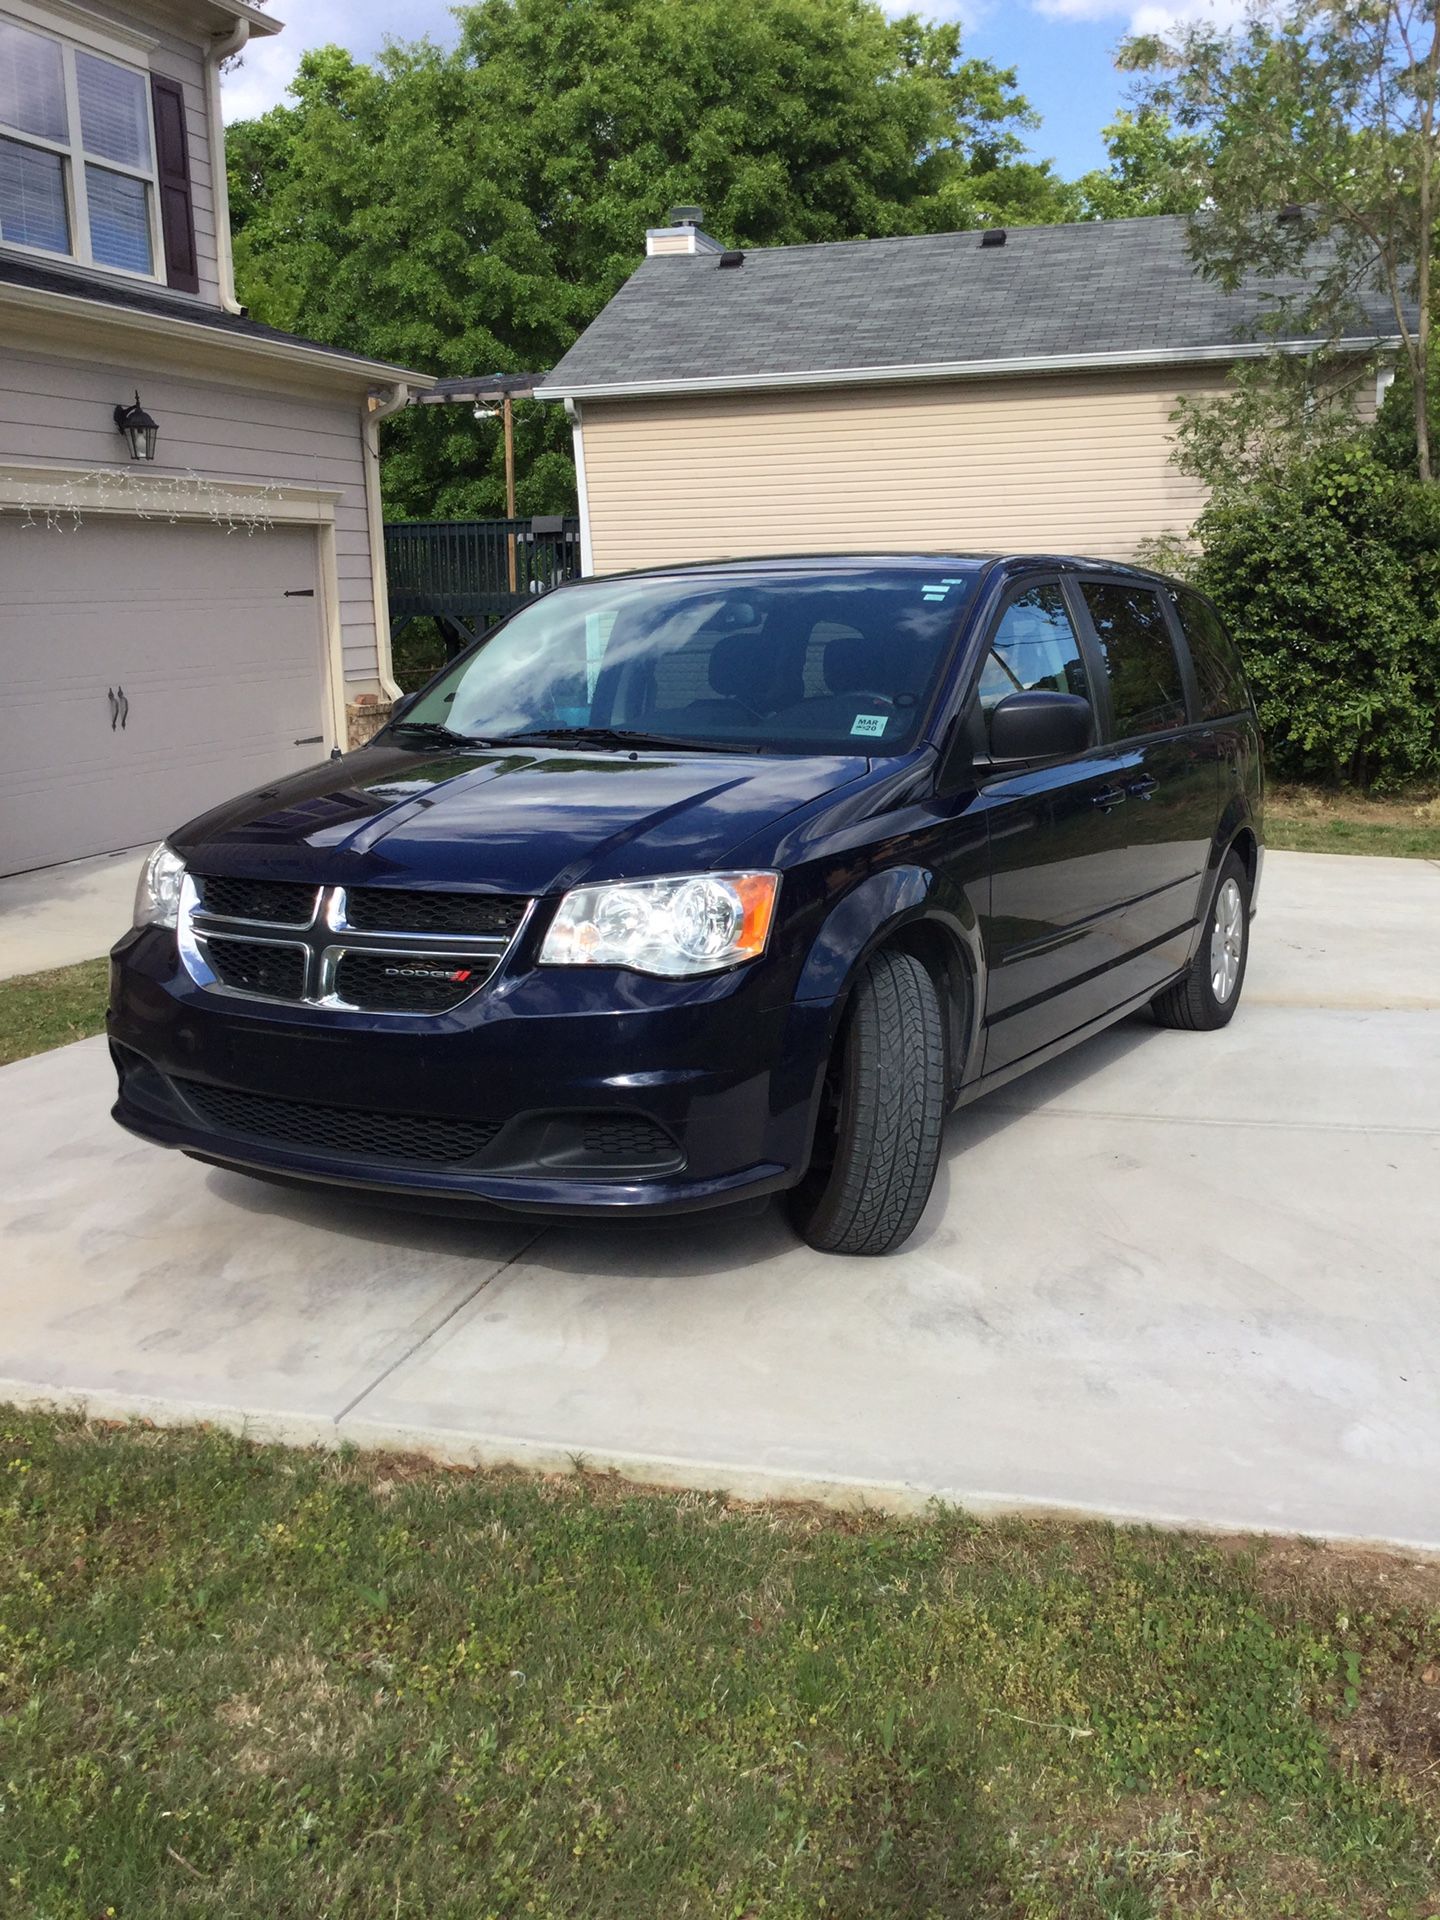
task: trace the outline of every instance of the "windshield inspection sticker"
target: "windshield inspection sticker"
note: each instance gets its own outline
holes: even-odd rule
[[[855,717],[851,730],[852,735],[857,735],[874,737],[882,735],[886,728],[888,716],[862,715]]]

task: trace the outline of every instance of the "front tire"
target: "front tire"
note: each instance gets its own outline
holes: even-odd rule
[[[812,1164],[804,1180],[789,1196],[790,1217],[803,1238],[819,1251],[878,1256],[896,1250],[911,1235],[927,1203],[936,1175],[946,1103],[945,1032],[941,998],[926,967],[911,954],[887,950],[875,955],[861,974],[829,1069]]]
[[[1234,1014],[1243,986],[1248,956],[1249,936],[1250,882],[1242,861],[1232,849],[1223,861],[1197,948],[1187,972],[1151,1002],[1156,1021],[1163,1026],[1192,1031],[1215,1030],[1226,1025]]]

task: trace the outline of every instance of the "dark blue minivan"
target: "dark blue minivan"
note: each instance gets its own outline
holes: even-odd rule
[[[219,807],[176,832],[147,863],[132,931],[114,948],[109,1028],[123,1126],[200,1159],[265,1175],[528,1213],[661,1216],[785,1193],[797,1228],[815,1247],[847,1253],[890,1252],[915,1228],[935,1177],[944,1114],[1139,1008],[1188,1030],[1226,1024],[1241,993],[1262,858],[1262,746],[1240,659],[1212,605],[1189,588],[1138,568],[1065,558],[901,555],[718,562],[583,580],[527,606],[462,654],[361,749]]]

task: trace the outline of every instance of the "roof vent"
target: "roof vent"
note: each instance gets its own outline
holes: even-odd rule
[[[985,230],[981,234],[980,244],[982,248],[1001,247],[1006,244],[1007,236],[1007,231],[1002,228]]]
[[[746,258],[743,251],[730,249],[722,253],[718,262],[720,268],[732,269],[742,267]]]
[[[701,223],[703,216],[703,209],[695,205],[679,205],[671,208],[666,215],[665,224],[671,227],[689,226],[698,227]]]

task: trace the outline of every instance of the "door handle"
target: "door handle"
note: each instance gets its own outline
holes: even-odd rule
[[[107,687],[107,700],[110,712],[110,724],[112,732],[116,729],[119,712],[119,708],[113,687]]]
[[[1128,784],[1128,794],[1146,800],[1157,789],[1158,782],[1154,776],[1146,775]]]
[[[1092,796],[1092,804],[1103,811],[1108,811],[1124,802],[1127,796],[1125,790],[1119,787],[1111,787]]]
[[[116,686],[116,698],[119,710],[119,722],[121,730],[125,730],[128,720],[129,702],[122,686]]]
[[[295,745],[323,743],[323,734],[317,734],[312,736],[306,736],[297,738],[294,742]]]

